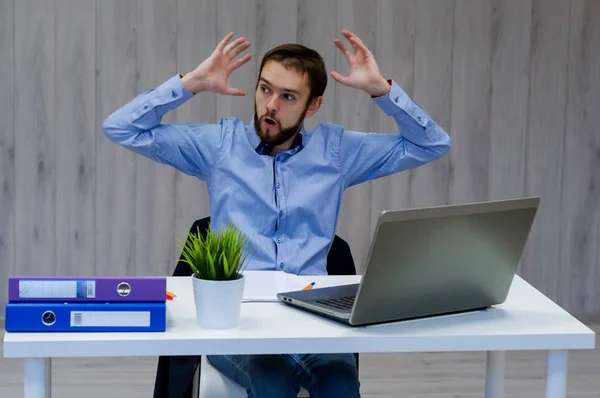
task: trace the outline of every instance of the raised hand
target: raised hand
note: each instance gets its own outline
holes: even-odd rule
[[[373,96],[380,96],[386,94],[390,91],[390,86],[386,79],[381,75],[377,64],[371,52],[364,44],[361,39],[351,32],[346,30],[342,30],[342,34],[350,43],[354,49],[354,53],[347,49],[345,45],[338,39],[333,40],[336,45],[345,56],[349,63],[350,67],[350,71],[348,76],[344,76],[335,71],[331,72],[332,77],[341,84],[364,91]]]
[[[217,46],[211,55],[205,60],[193,71],[185,75],[182,79],[182,83],[185,88],[196,94],[202,91],[209,91],[227,95],[242,96],[246,94],[243,90],[229,86],[228,79],[231,73],[251,59],[251,55],[249,54],[235,60],[238,55],[251,45],[243,36],[230,43],[228,42],[233,38],[233,33],[228,33]]]

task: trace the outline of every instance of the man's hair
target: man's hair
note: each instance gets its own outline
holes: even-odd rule
[[[265,65],[270,60],[276,61],[289,70],[292,68],[302,74],[307,73],[309,80],[310,92],[308,102],[315,98],[323,95],[327,85],[327,74],[324,61],[320,54],[316,51],[299,44],[283,44],[272,49],[266,53],[262,60],[258,74],[259,78]]]

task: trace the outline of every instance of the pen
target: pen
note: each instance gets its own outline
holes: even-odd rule
[[[311,283],[304,287],[302,290],[308,290],[312,289],[313,285],[314,287],[315,282],[311,282]]]
[[[167,300],[171,301],[175,296],[176,298],[176,295],[169,291],[168,292],[167,290],[166,295]]]

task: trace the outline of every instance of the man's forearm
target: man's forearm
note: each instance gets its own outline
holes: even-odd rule
[[[203,79],[202,76],[198,76],[193,72],[189,72],[181,77],[181,80],[183,87],[195,95],[208,90],[206,79]]]
[[[140,132],[152,129],[160,123],[163,115],[179,106],[189,99],[193,95],[185,91],[178,80],[180,77],[176,75],[161,85],[153,89],[139,95],[106,118],[102,125],[103,130],[111,140],[124,145],[137,137]]]
[[[451,141],[447,133],[405,92],[398,86],[396,82],[391,81],[390,86],[390,90],[387,94],[373,99],[383,111],[389,116],[393,117],[398,127],[398,133],[416,145],[425,147],[432,146],[440,146],[450,149]]]
[[[383,76],[377,81],[370,85],[365,91],[373,98],[380,97],[390,93],[391,87],[391,80],[386,80]]]

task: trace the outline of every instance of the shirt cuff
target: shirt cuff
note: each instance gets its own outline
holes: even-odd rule
[[[192,92],[187,89],[182,85],[182,92],[185,97],[189,97],[185,99],[187,100],[191,95],[193,98],[194,94]],[[180,82],[181,80],[183,77],[183,76],[180,72],[179,77]]]
[[[159,97],[163,100],[160,102],[166,103],[170,103],[174,101],[175,103],[171,105],[176,107],[193,97],[193,93],[186,89],[182,84],[181,79],[181,75],[177,74],[168,80],[158,87]]]
[[[154,89],[148,90],[144,96],[140,96],[140,101],[136,102],[136,107],[131,113],[132,117],[136,120],[149,112],[153,109],[159,109],[161,114],[163,114],[170,110],[173,110],[193,97],[193,93],[190,92],[183,87],[178,73]]]
[[[427,126],[429,119],[428,115],[421,109],[419,105],[408,96],[405,91],[401,89],[395,81],[391,80],[391,88],[389,93],[383,96],[374,98],[375,102],[380,108],[385,113],[390,116],[394,116],[404,112],[408,114],[413,120],[423,127]]]
[[[392,81],[391,79],[387,79],[387,81],[390,86],[392,85]],[[378,98],[378,96],[371,96],[371,98]],[[385,96],[384,94],[383,96]]]

